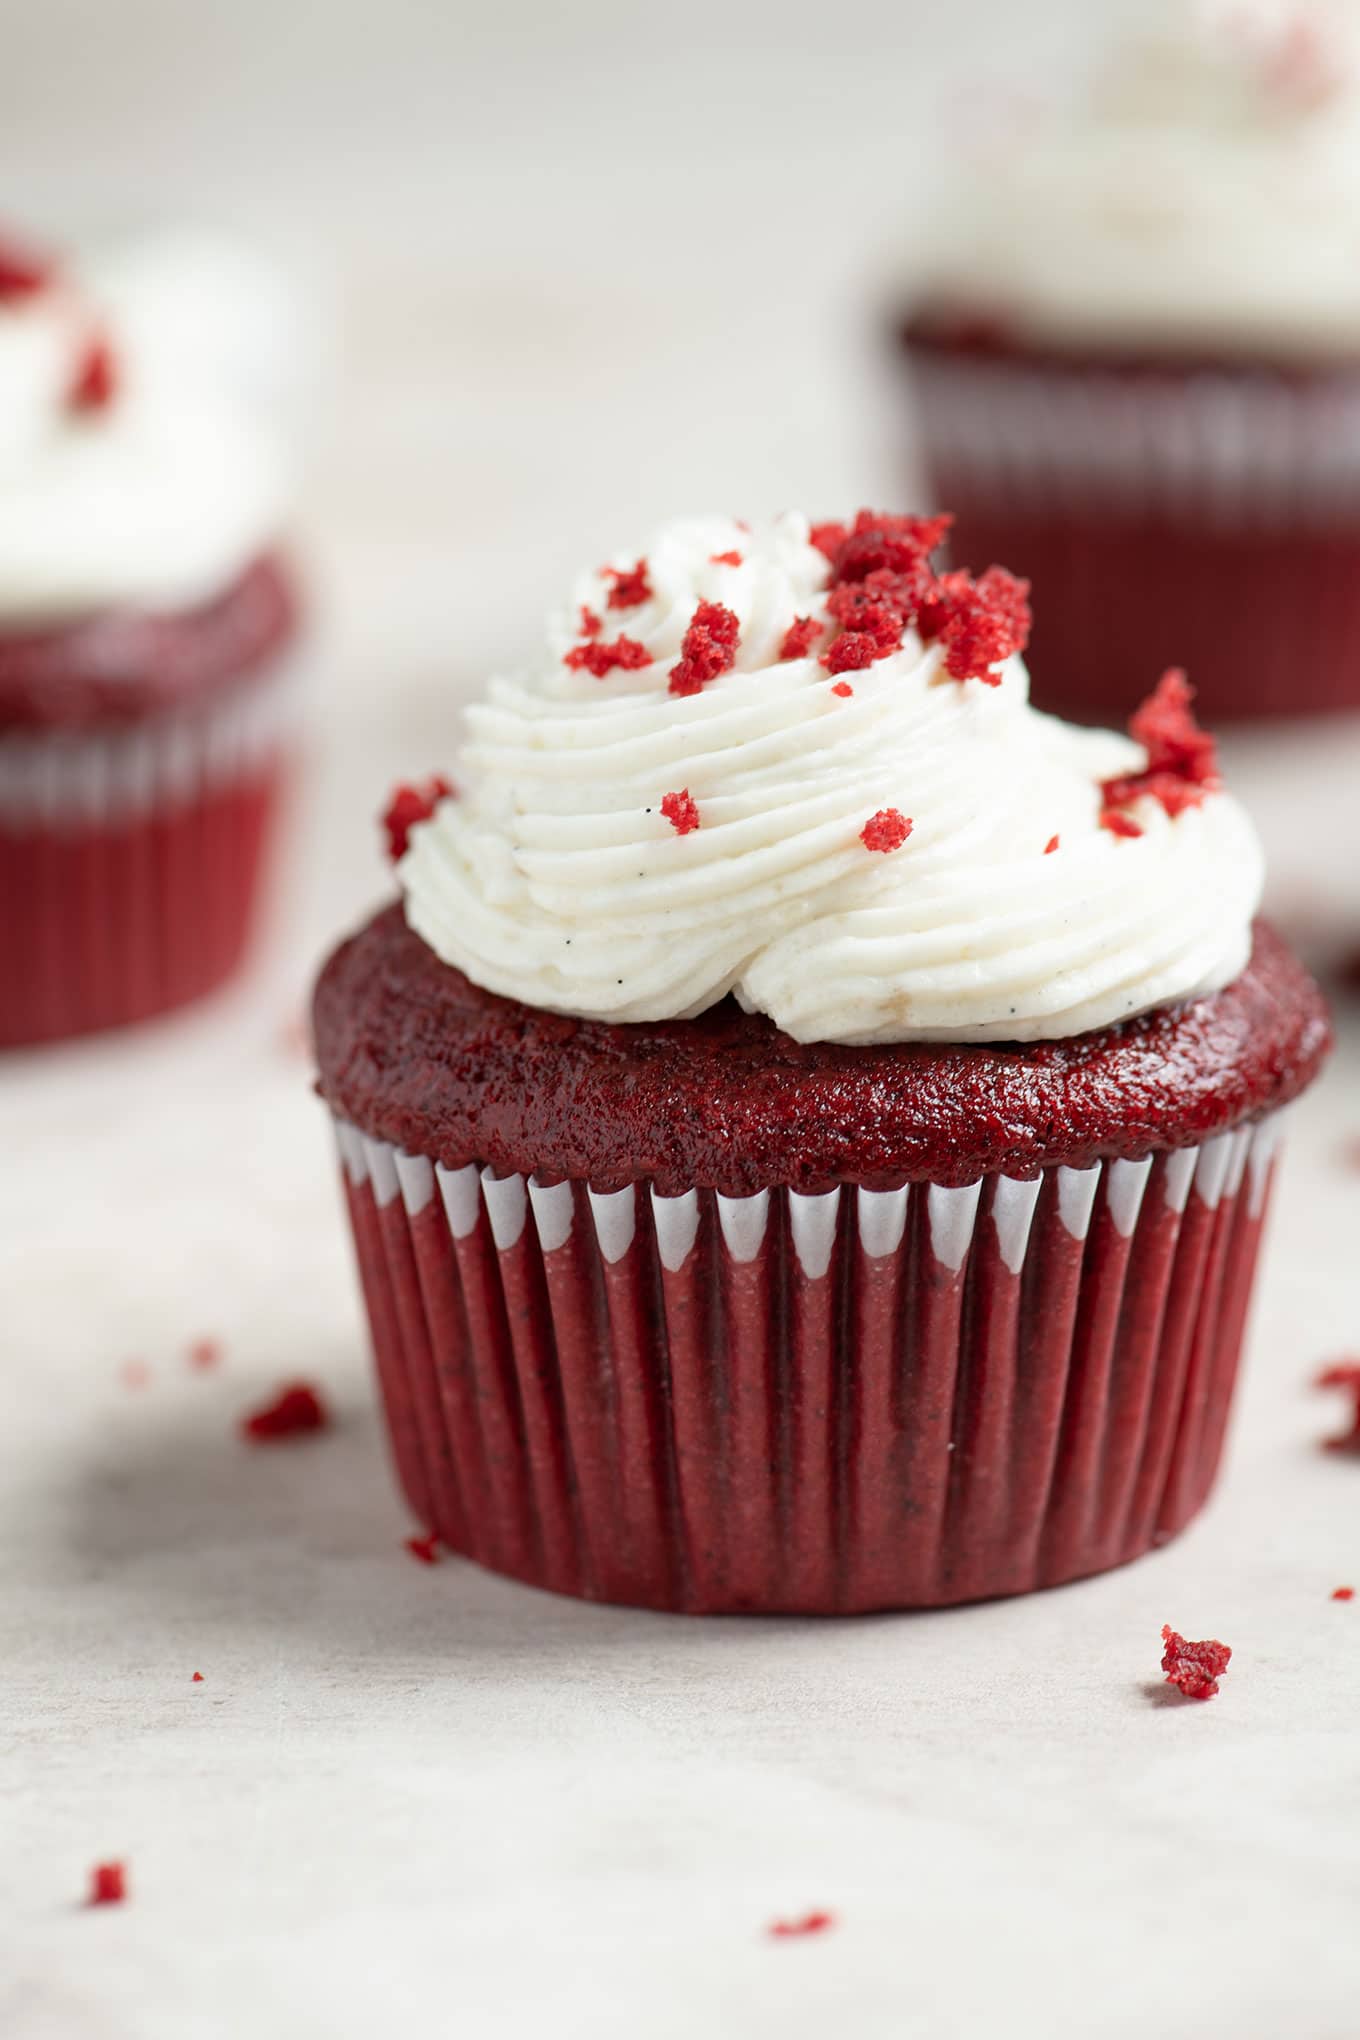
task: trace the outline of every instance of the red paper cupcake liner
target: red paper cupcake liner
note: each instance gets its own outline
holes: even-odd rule
[[[1168,664],[1187,667],[1208,720],[1334,712],[1360,708],[1360,376],[1317,374],[1297,378],[1244,371],[1152,371],[978,355],[936,344],[909,347],[919,441],[933,498],[955,513],[953,557],[977,569],[997,560],[1034,583],[1036,624],[1029,657],[1035,703],[1065,715],[1121,722]]]
[[[337,1122],[347,1200],[397,1472],[414,1513],[450,1547],[493,1569],[562,1593],[668,1610],[827,1613],[940,1605],[1048,1587],[1126,1562],[1176,1534],[1203,1504],[1219,1461],[1273,1165],[1278,1117],[1169,1154],[950,1188],[924,1183],[885,1193],[847,1185],[813,1196],[777,1188],[739,1199],[704,1190],[663,1198],[641,1183],[614,1192],[432,1163]]]
[[[28,731],[0,735],[0,896],[5,902],[4,970],[0,978],[0,1048],[37,1044],[139,1021],[186,1003],[218,986],[235,971],[248,943],[259,883],[283,779],[294,688],[292,669],[281,667],[194,710],[156,715],[125,729],[73,733]]]

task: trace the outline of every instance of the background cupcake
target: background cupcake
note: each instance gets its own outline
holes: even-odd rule
[[[225,320],[211,321],[220,356],[204,365],[188,318],[171,344],[147,345],[149,295],[132,277],[123,296],[8,238],[0,247],[0,889],[8,904],[0,1047],[44,1041],[142,1019],[202,994],[231,974],[247,942],[284,762],[298,609],[290,570],[277,550],[286,507],[285,460],[225,367]],[[175,299],[165,264],[155,282],[165,307]],[[242,380],[259,349],[241,350]],[[186,300],[202,292],[188,267]]]
[[[1127,713],[1150,672],[1176,660],[1192,669],[1203,710],[1214,717],[1288,715],[1360,705],[1360,113],[1353,15],[1338,7],[1226,6],[1170,9],[1107,59],[1086,96],[1055,112],[1035,104],[988,123],[962,187],[943,205],[903,332],[923,457],[936,496],[954,507],[963,558],[1004,558],[1033,579],[1040,606],[1032,660],[1039,703],[1088,718]]]
[[[1003,572],[934,574],[928,560],[946,521],[861,515],[852,526],[689,520],[581,580],[532,672],[491,686],[449,780],[401,789],[387,817],[405,906],[386,909],[330,960],[314,1002],[321,1089],[335,1116],[364,1290],[398,1468],[411,1506],[452,1547],[541,1586],[665,1608],[817,1612],[947,1603],[1053,1584],[1124,1561],[1178,1531],[1206,1496],[1219,1456],[1272,1166],[1278,1111],[1316,1072],[1328,1034],[1316,988],[1254,915],[1260,851],[1172,672],[1135,719],[1136,741],[1069,728],[1029,709],[1024,586]]]

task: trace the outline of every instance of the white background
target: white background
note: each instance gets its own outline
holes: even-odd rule
[[[1360,2031],[1360,1608],[1328,1597],[1360,1576],[1360,1466],[1316,1449],[1336,1412],[1306,1384],[1321,1359],[1360,1342],[1354,1242],[1360,1217],[1360,1040],[1297,1115],[1229,1468],[1209,1518],[1177,1546],[1121,1575],[1033,1600],[942,1615],[827,1624],[674,1621],[553,1601],[457,1565],[415,1566],[382,1456],[324,1122],[291,1030],[323,946],[386,889],[372,818],[393,778],[446,762],[458,698],[529,644],[565,573],[682,507],[839,509],[906,496],[905,433],[882,327],[918,224],[986,105],[979,74],[1054,79],[1113,7],[980,5],[504,6],[7,0],[0,7],[0,190],[12,215],[52,229],[186,215],[245,231],[296,267],[334,336],[316,362],[304,536],[318,598],[310,770],[266,950],[250,983],[202,1012],[122,1040],[8,1060],[0,1079],[0,2034],[12,2040],[344,2040],[369,2034],[683,2036],[1234,2035],[1350,2040]],[[1228,763],[1268,834],[1277,909],[1323,961],[1360,937],[1355,728],[1232,743]],[[291,1375],[323,1383],[339,1420],[327,1437],[262,1454],[237,1443],[236,1418]],[[1236,1647],[1221,1698],[1194,1708],[1156,1685],[1162,1621]],[[78,1905],[92,1861],[127,1858],[133,1903],[96,1915]],[[767,1923],[820,1906],[839,1918],[819,1940],[769,1941]],[[216,1373],[191,1371],[185,1348],[202,1333],[224,1342]]]

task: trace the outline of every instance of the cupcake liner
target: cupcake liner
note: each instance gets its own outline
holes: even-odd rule
[[[925,1183],[883,1192],[845,1184],[815,1196],[778,1188],[736,1199],[703,1189],[665,1198],[641,1182],[614,1191],[432,1163],[336,1121],[345,1190],[397,1471],[413,1510],[450,1547],[494,1569],[559,1592],[668,1610],[827,1613],[946,1604],[1058,1584],[1127,1561],[1177,1533],[1205,1500],[1219,1459],[1276,1149],[1279,1114],[1191,1149],[1017,1179],[996,1175],[960,1189]]]
[[[918,346],[910,351],[920,446],[935,499],[955,512],[954,554],[974,567],[999,561],[1033,580],[1038,618],[1031,657],[1037,702],[1067,714],[1122,718],[1169,663],[1187,666],[1208,716],[1293,715],[1360,707],[1360,376],[1157,370],[1000,360]]]
[[[0,735],[0,896],[7,901],[6,970],[0,997],[0,1048],[34,1044],[141,1020],[205,993],[231,974],[247,943],[260,871],[278,799],[296,690],[296,671],[287,663],[196,708],[160,714],[126,728],[72,732],[27,730]]]

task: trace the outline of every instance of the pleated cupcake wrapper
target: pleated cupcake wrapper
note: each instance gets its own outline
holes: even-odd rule
[[[1123,1562],[1177,1532],[1205,1499],[1220,1455],[1275,1152],[1276,1118],[1167,1155],[951,1187],[923,1184],[882,1192],[846,1184],[817,1196],[775,1188],[737,1199],[701,1189],[665,1198],[643,1183],[612,1191],[430,1163],[337,1121],[342,1170],[394,1458],[412,1509],[451,1547],[492,1568],[564,1593],[675,1610],[835,1612],[942,1604],[1048,1586]]]
[[[6,900],[5,972],[0,984],[0,1047],[42,1042],[148,1017],[207,991],[231,973],[247,941],[262,859],[295,717],[300,680],[296,662],[288,660],[196,709],[152,714],[132,725],[89,732],[27,731],[0,734],[0,896]]]

